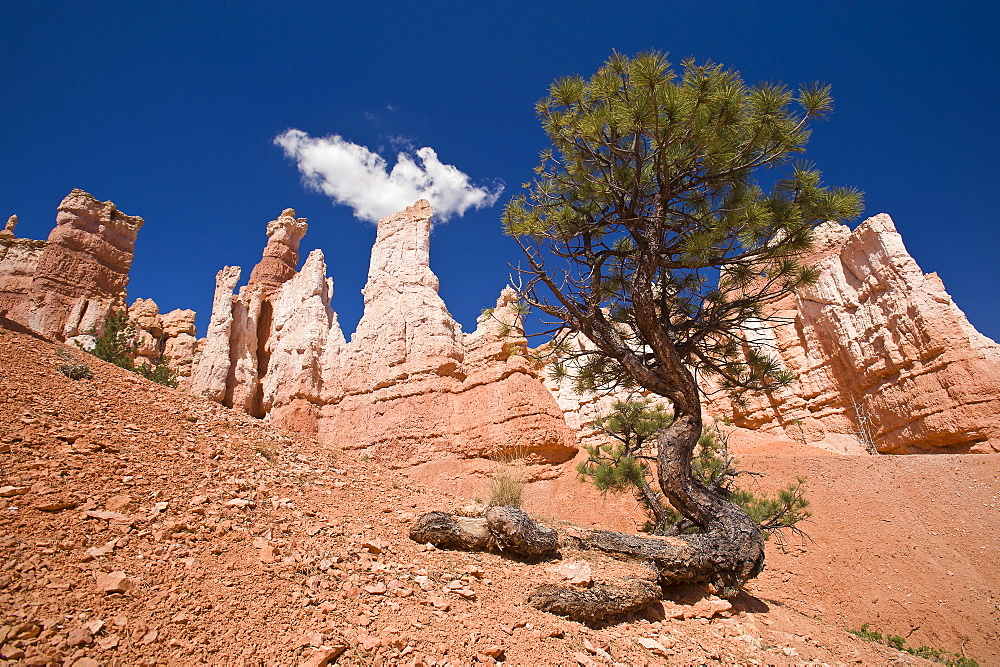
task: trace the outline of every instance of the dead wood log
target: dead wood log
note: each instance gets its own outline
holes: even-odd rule
[[[627,579],[616,582],[599,582],[588,588],[554,585],[542,585],[526,597],[526,602],[537,609],[582,622],[595,622],[617,614],[643,608],[661,597],[662,589],[656,583],[641,579]]]
[[[428,543],[438,547],[471,551],[483,551],[489,548],[490,536],[485,519],[456,516],[445,512],[429,512],[417,518],[410,528],[409,535],[412,540],[424,544]]]
[[[558,552],[559,540],[557,531],[535,523],[523,510],[513,507],[493,507],[481,518],[462,517],[443,512],[432,512],[419,516],[410,528],[409,535],[414,541],[432,544],[437,547],[472,551],[492,550],[529,558],[538,558]]]
[[[538,524],[531,520],[525,512],[513,506],[491,507],[486,513],[485,518],[495,547],[500,551],[530,558],[535,558],[557,553],[559,545],[559,537],[557,531]]]
[[[731,597],[736,594],[742,583],[758,574],[763,565],[763,549],[758,557],[749,561],[744,556],[747,550],[747,536],[732,537],[732,532],[717,524],[708,532],[674,537],[640,537],[611,531],[599,530],[590,531],[569,539],[571,544],[580,548],[598,550],[618,559],[641,563],[653,569],[659,576],[659,583],[664,586],[683,584],[708,584],[709,591],[723,597]]]

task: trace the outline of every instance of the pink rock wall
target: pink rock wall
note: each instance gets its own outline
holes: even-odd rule
[[[190,389],[192,365],[197,348],[196,327],[196,313],[192,310],[177,309],[161,315],[155,302],[151,299],[137,299],[128,309],[129,320],[136,326],[137,362],[151,364],[158,359],[165,360],[176,373],[179,389],[185,390]]]
[[[313,251],[297,274],[274,269],[279,253],[266,251],[249,284],[233,296],[239,270],[229,266],[220,273],[209,331],[193,370],[192,390],[290,429],[314,433],[321,439],[347,448],[364,448],[380,459],[410,465],[442,457],[517,456],[541,462],[562,462],[572,457],[576,450],[573,435],[534,367],[516,351],[524,351],[524,339],[501,340],[499,317],[517,325],[512,292],[504,292],[492,317],[484,319],[475,333],[464,335],[438,294],[438,280],[429,267],[431,206],[423,199],[405,210],[380,220],[366,287],[364,314],[350,342],[345,340],[329,302],[334,291],[320,250]],[[299,235],[293,244],[282,244],[281,267],[296,266]],[[268,248],[282,235],[271,223]]]
[[[0,316],[4,316],[26,299],[46,244],[44,240],[18,239],[11,236],[0,236]]]
[[[142,218],[123,214],[110,202],[100,202],[83,190],[75,189],[59,204],[55,227],[44,246],[27,250],[14,239],[5,256],[11,258],[10,268],[0,271],[1,288],[8,311],[7,317],[44,336],[58,340],[87,340],[99,329],[114,304],[123,305],[137,233],[143,223]],[[30,283],[25,279],[30,270]],[[20,250],[11,253],[12,247]]]
[[[773,312],[787,320],[786,324],[754,334],[777,349],[784,367],[798,374],[798,382],[789,388],[752,400],[746,410],[733,409],[720,400],[712,407],[731,412],[738,426],[783,434],[791,439],[817,443],[838,451],[861,451],[862,430],[878,450],[885,453],[1000,451],[1000,346],[976,331],[945,290],[937,274],[924,274],[905,248],[890,216],[882,213],[865,221],[855,230],[829,223],[818,230],[816,258],[820,281],[773,305]]]

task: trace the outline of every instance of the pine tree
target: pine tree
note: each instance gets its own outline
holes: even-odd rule
[[[649,52],[632,58],[616,53],[590,79],[572,75],[556,80],[535,108],[553,147],[543,151],[534,179],[504,209],[504,226],[525,253],[521,298],[550,319],[557,334],[552,350],[576,362],[574,373],[591,388],[638,387],[668,400],[675,418],[656,435],[658,485],[673,507],[702,532],[681,536],[691,549],[678,549],[674,565],[661,558],[661,571],[677,580],[708,581],[728,595],[763,568],[763,538],[755,522],[741,509],[691,476],[690,463],[702,431],[698,375],[710,375],[739,402],[745,392],[779,387],[794,380],[764,350],[748,341],[747,330],[770,325],[761,306],[816,278],[816,271],[797,260],[811,245],[813,227],[826,220],[845,221],[861,213],[861,194],[853,189],[823,187],[820,172],[812,164],[791,159],[804,153],[812,122],[826,117],[834,106],[829,86],[809,83],[794,91],[779,83],[746,84],[735,71],[714,63],[686,60],[676,73],[663,53]],[[594,347],[570,353],[563,340],[571,333],[584,334]],[[703,555],[700,560],[685,556],[692,549]]]
[[[589,456],[577,468],[582,479],[592,482],[601,492],[623,493],[632,492],[654,518],[645,528],[654,535],[675,535],[697,531],[698,527],[685,518],[655,489],[654,466],[656,459],[656,433],[671,422],[672,415],[661,406],[647,399],[640,400],[615,401],[609,414],[596,420],[595,426],[614,441],[584,447]],[[739,477],[754,474],[739,470],[739,461],[730,455],[727,439],[717,424],[704,427],[691,461],[691,472],[694,479],[712,492],[721,495],[740,507],[755,522],[766,538],[771,534],[787,529],[801,532],[795,525],[810,518],[809,502],[805,497],[806,478],[800,477],[773,495],[742,489],[735,483]]]
[[[162,355],[152,358],[152,364],[143,362],[138,364],[134,362],[138,345],[136,338],[137,334],[135,325],[129,320],[127,310],[111,311],[105,321],[103,331],[95,338],[93,347],[88,350],[78,345],[82,349],[103,360],[130,371],[137,373],[154,382],[173,388],[178,386],[176,371],[170,367],[166,358]]]

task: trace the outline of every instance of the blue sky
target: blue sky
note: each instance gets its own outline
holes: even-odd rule
[[[572,73],[590,75],[614,49],[628,54],[651,48],[669,52],[675,63],[688,55],[724,63],[741,71],[745,79],[832,83],[837,108],[831,119],[817,126],[808,151],[831,185],[852,185],[866,191],[866,215],[890,213],[923,271],[936,271],[977,329],[1000,340],[1000,228],[995,197],[998,184],[998,4],[994,2],[520,2],[406,2],[350,3],[291,0],[284,2],[5,2],[0,14],[0,215],[19,214],[18,236],[45,238],[53,225],[56,204],[77,186],[147,221],[138,239],[129,297],[152,297],[164,311],[179,307],[197,309],[203,335],[211,304],[215,273],[224,265],[241,265],[245,282],[265,243],[265,224],[289,206],[310,221],[302,249],[323,248],[335,287],[334,305],[348,334],[359,320],[374,225],[355,218],[352,209],[304,186],[296,164],[273,140],[291,127],[314,138],[333,135],[382,155],[391,170],[398,151],[431,147],[443,165],[453,165],[487,193],[506,186],[494,206],[471,208],[434,227],[431,266],[441,279],[441,293],[455,317],[470,331],[481,309],[492,305],[519,253],[514,243],[500,234],[501,205],[528,179],[545,140],[532,109],[554,77]]]

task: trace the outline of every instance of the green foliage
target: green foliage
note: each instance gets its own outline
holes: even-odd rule
[[[152,365],[144,363],[135,366],[134,370],[147,379],[159,384],[173,388],[178,386],[176,371],[168,365],[165,359],[161,356],[156,358]]]
[[[975,660],[961,655],[923,645],[915,648],[907,646],[905,638],[898,635],[888,634],[883,636],[881,632],[870,629],[870,624],[864,623],[859,630],[849,630],[850,633],[869,641],[885,645],[900,651],[935,662],[941,663],[951,667],[978,667],[979,663]]]
[[[152,365],[144,362],[137,364],[133,361],[137,348],[135,325],[128,318],[127,311],[113,311],[106,319],[103,332],[95,338],[94,345],[91,349],[85,351],[103,360],[130,371],[137,373],[154,382],[173,388],[177,387],[177,374],[162,356],[154,358]]]
[[[698,371],[711,374],[739,401],[743,392],[784,386],[795,378],[761,350],[745,344],[745,327],[762,319],[761,305],[817,278],[816,272],[796,259],[811,246],[813,227],[826,220],[851,220],[862,211],[862,195],[854,189],[825,187],[814,164],[792,159],[804,153],[813,122],[824,119],[834,106],[829,87],[814,82],[793,90],[777,83],[746,84],[736,71],[715,63],[685,60],[676,72],[664,54],[653,51],[630,57],[616,53],[590,78],[571,76],[557,79],[535,109],[551,142],[526,189],[506,206],[503,220],[506,233],[517,238],[527,256],[529,281],[521,293],[528,305],[586,335],[596,344],[582,368],[582,386],[602,387],[614,382],[632,382],[665,396],[670,392],[657,374],[667,355]],[[765,189],[755,175],[766,168],[771,186]]]
[[[649,458],[644,447],[660,429],[667,426],[672,420],[672,415],[659,404],[655,405],[647,398],[641,401],[630,399],[622,401],[616,401],[608,415],[599,418],[594,422],[597,428],[613,438],[616,442],[584,446],[590,457],[578,466],[579,475],[592,481],[600,491],[621,493],[633,489],[641,489],[648,472],[648,465],[639,458]]]
[[[88,352],[98,358],[131,371],[135,371],[132,359],[136,350],[135,336],[136,332],[134,325],[129,321],[127,312],[123,310],[110,313],[105,321],[103,332],[95,338],[94,345]]]
[[[600,491],[617,493],[634,492],[655,518],[650,530],[656,534],[694,530],[660,495],[652,490],[654,482],[651,464],[655,459],[656,434],[671,423],[672,415],[661,406],[645,400],[615,401],[609,414],[595,421],[596,426],[614,441],[597,445],[584,445],[589,457],[576,468],[582,479],[592,482]],[[691,470],[694,479],[743,508],[747,514],[767,535],[786,528],[796,530],[795,525],[811,516],[806,494],[806,479],[801,477],[773,495],[752,492],[735,486],[735,480],[742,473],[736,468],[738,461],[729,455],[727,442],[718,429],[705,427],[692,457]]]

